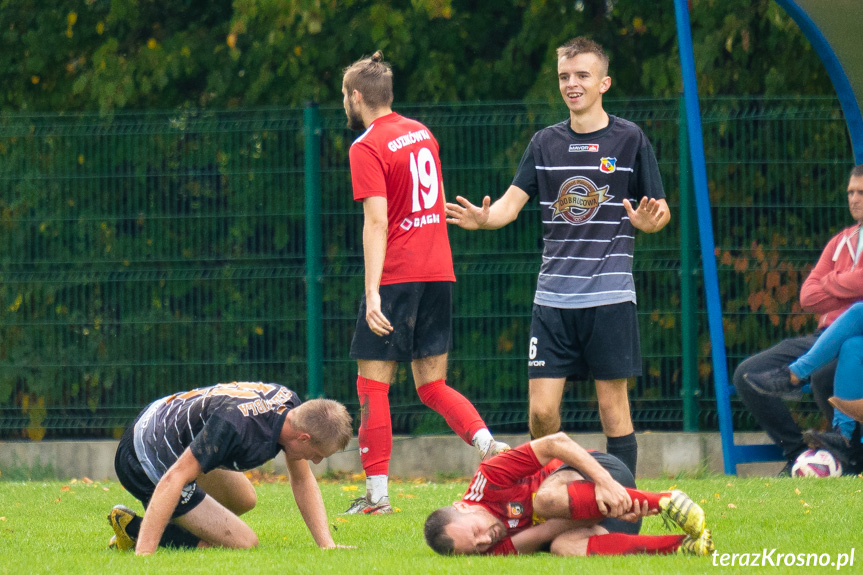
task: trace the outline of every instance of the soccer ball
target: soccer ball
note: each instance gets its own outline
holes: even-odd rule
[[[822,449],[808,449],[799,455],[795,461],[791,473],[793,477],[838,477],[842,475],[842,466],[829,451]]]

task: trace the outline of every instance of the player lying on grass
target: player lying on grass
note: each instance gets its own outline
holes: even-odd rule
[[[302,516],[317,545],[322,548],[337,547],[332,539],[320,490],[307,461],[318,462],[345,447],[352,434],[351,418],[344,406],[332,400],[315,399],[302,403],[294,392],[280,385],[267,383],[234,382],[179,393],[157,400],[145,409],[121,438],[115,458],[115,469],[120,481],[127,491],[142,502],[147,511],[142,519],[124,505],[115,506],[108,517],[115,534],[111,543],[120,550],[135,549],[138,555],[152,554],[158,546],[186,548],[207,547],[251,548],[258,545],[257,536],[239,516],[253,508],[257,500],[255,489],[243,471],[262,465],[283,450],[295,500]]]
[[[619,460],[607,454],[588,452],[563,433],[559,432],[532,441],[481,463],[462,499],[451,506],[438,509],[429,516],[425,525],[425,541],[439,554],[525,554],[547,550],[558,555],[617,555],[637,553],[664,554],[676,552],[708,556],[714,549],[710,531],[706,529],[703,510],[681,491],[654,493],[623,487],[621,481],[635,485],[631,473]],[[686,535],[638,535],[640,518],[658,513],[681,526]]]

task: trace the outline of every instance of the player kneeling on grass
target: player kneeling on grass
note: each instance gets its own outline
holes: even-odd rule
[[[481,463],[462,499],[431,514],[425,523],[425,538],[431,548],[439,554],[524,554],[548,550],[557,555],[617,555],[637,553],[657,554],[680,553],[708,556],[714,549],[710,531],[706,529],[703,510],[681,491],[654,493],[637,490],[631,473],[622,462],[609,454],[588,452],[563,433],[559,432],[532,441]],[[641,517],[657,514],[680,526],[686,535],[638,535]]]
[[[320,489],[307,461],[318,462],[345,447],[352,434],[351,418],[344,406],[332,400],[316,399],[302,403],[294,392],[280,385],[267,383],[234,382],[179,393],[157,400],[145,409],[121,438],[115,458],[115,469],[122,486],[145,505],[146,513],[142,519],[124,505],[115,506],[108,517],[115,534],[110,544],[122,550],[134,548],[139,555],[152,554],[158,546],[187,548],[206,547],[250,548],[258,545],[257,535],[238,516],[254,508],[257,500],[255,489],[243,471],[262,465],[283,450],[296,504],[317,545],[322,548],[337,547],[332,539]]]

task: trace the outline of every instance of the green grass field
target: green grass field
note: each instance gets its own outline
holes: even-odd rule
[[[105,517],[115,503],[123,503],[140,512],[140,505],[115,482],[0,482],[0,574],[67,573],[129,574],[134,573],[205,573],[210,575],[249,573],[443,573],[463,574],[494,573],[575,573],[584,574],[635,573],[642,575],[677,573],[749,573],[761,571],[788,573],[837,572],[836,567],[787,566],[747,567],[713,565],[715,559],[669,556],[559,558],[544,554],[521,557],[437,557],[422,541],[422,524],[429,511],[458,499],[466,487],[466,482],[392,482],[391,501],[401,511],[389,516],[338,516],[365,486],[360,482],[322,481],[322,489],[337,543],[355,545],[357,549],[321,551],[313,544],[293,501],[288,483],[260,483],[258,506],[245,517],[261,538],[259,548],[249,551],[212,550],[190,551],[161,551],[145,559],[106,549],[112,532]],[[777,549],[769,558],[775,563],[779,553],[829,554],[831,562],[858,546],[863,528],[863,479],[856,477],[823,480],[719,477],[700,479],[642,480],[639,487],[657,491],[675,486],[684,490],[704,507],[719,553],[758,553]],[[660,518],[646,518],[643,533],[659,534],[665,532]],[[853,565],[839,571],[863,573],[863,544],[855,552]]]

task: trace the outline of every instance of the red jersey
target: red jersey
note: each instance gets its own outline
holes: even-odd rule
[[[480,505],[505,524],[509,536],[533,524],[533,498],[540,485],[549,475],[564,463],[558,459],[553,459],[544,466],[539,463],[529,442],[494,457],[480,465],[462,499],[466,503]]]
[[[822,314],[819,319],[818,328],[825,328],[854,303],[863,299],[863,265],[857,266],[860,262],[856,251],[861,224],[855,224],[834,236],[825,247],[818,261],[801,287],[800,298],[801,306],[806,310]]]
[[[373,121],[366,131],[352,144],[349,153],[354,200],[359,201],[374,196],[386,197],[388,204],[388,236],[381,285],[411,282],[455,281],[451,251],[446,227],[442,176],[438,143],[426,126],[394,112]]]

